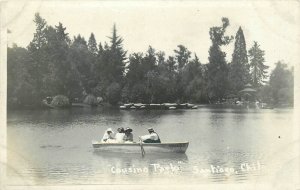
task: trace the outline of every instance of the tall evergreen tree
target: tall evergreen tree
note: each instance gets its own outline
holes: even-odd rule
[[[29,73],[31,76],[32,74],[33,84],[35,90],[36,96],[39,102],[47,95],[42,89],[45,85],[43,83],[43,79],[47,71],[47,53],[45,48],[46,42],[47,44],[46,36],[47,24],[46,20],[41,17],[39,13],[35,14],[34,22],[36,26],[36,30],[34,34],[33,40],[30,43],[27,48],[29,51],[30,56],[32,60],[31,66],[27,68]]]
[[[110,39],[110,44],[105,43],[103,48],[99,43],[99,49],[96,67],[97,72],[99,77],[100,77],[100,81],[98,85],[101,90],[101,94],[104,98],[108,99],[108,94],[114,94],[114,98],[121,98],[121,96],[115,96],[116,92],[111,92],[116,90],[121,92],[122,88],[124,84],[124,74],[125,70],[126,52],[123,47],[123,39],[117,35],[117,30],[115,24],[113,27],[112,36],[108,38]],[[115,100],[117,99],[109,99],[110,103],[114,104],[121,99]],[[108,89],[110,92],[107,92]]]
[[[115,24],[113,27],[112,37],[111,35],[110,40],[111,43],[109,48],[110,50],[111,60],[110,58],[110,63],[112,67],[112,74],[115,81],[121,84],[122,83],[125,67],[126,53],[128,52],[123,49],[123,38],[117,35],[117,31],[116,26]]]
[[[228,66],[225,59],[226,55],[226,53],[221,50],[221,46],[228,45],[234,37],[230,36],[225,36],[225,33],[226,29],[229,25],[229,20],[226,18],[222,18],[222,26],[220,27],[212,27],[209,32],[211,41],[212,41],[212,45],[209,50],[209,62],[207,66],[208,78],[208,94],[209,98],[214,100],[221,99],[224,97],[228,88]]]
[[[250,82],[250,72],[249,68],[247,52],[246,48],[246,44],[242,28],[240,26],[235,37],[234,51],[232,55],[232,60],[230,64],[229,65],[229,80],[230,90],[234,93],[236,93],[242,89],[245,85],[246,84]]]
[[[254,43],[250,50],[249,49],[250,68],[251,79],[254,86],[257,87],[258,87],[264,83],[264,79],[268,78],[267,77],[267,72],[266,70],[270,67],[265,65],[264,64],[265,60],[264,57],[265,53],[262,49],[261,51],[259,44],[256,42],[254,42]]]
[[[88,41],[88,50],[95,56],[97,55],[98,51],[97,43],[95,37],[93,33],[91,33],[91,34]]]
[[[95,88],[97,82],[96,82],[98,77],[97,76],[98,74],[96,70],[97,60],[98,55],[99,51],[97,45],[97,43],[95,37],[93,33],[91,33],[91,34],[88,41],[88,48],[90,55],[89,54],[90,59],[90,63],[91,75],[91,81],[90,79],[91,88]],[[94,84],[91,84],[92,83]],[[94,93],[95,95],[95,92]]]

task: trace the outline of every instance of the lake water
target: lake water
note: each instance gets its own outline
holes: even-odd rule
[[[154,110],[148,111],[107,109],[101,108],[90,109],[84,108],[79,108],[68,110],[31,110],[13,111],[8,114],[7,126],[7,147],[8,161],[7,167],[8,185],[37,185],[96,184],[167,184],[186,183],[190,184],[219,183],[253,183],[271,181],[278,179],[294,180],[285,176],[291,174],[296,163],[293,153],[293,109],[276,109],[270,110],[240,109],[201,106],[196,110]],[[139,154],[120,154],[96,151],[91,146],[92,140],[100,140],[105,130],[110,127],[115,130],[119,127],[132,127],[136,142],[139,135],[148,134],[147,128],[152,127],[158,132],[163,142],[190,141],[186,154],[165,154],[159,155],[146,154],[144,158]]]

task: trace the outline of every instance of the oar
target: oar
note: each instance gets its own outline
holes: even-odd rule
[[[141,149],[142,156],[143,158],[145,154],[145,150],[144,150],[142,141],[140,137],[139,136],[139,140]]]

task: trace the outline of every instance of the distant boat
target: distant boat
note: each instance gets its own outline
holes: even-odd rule
[[[151,153],[185,153],[188,147],[189,143],[190,142],[167,142],[165,143],[142,143],[142,146],[146,154]],[[141,152],[141,144],[139,143],[103,143],[95,141],[96,142],[92,142],[93,148],[96,150],[113,152],[130,153],[137,153]]]
[[[129,104],[124,104],[120,106],[119,107],[119,108],[124,110],[133,109],[138,109],[136,110],[143,109],[149,110],[158,109],[168,110],[179,109],[197,109],[198,107],[196,105],[188,103],[181,104],[173,103],[168,103],[156,104],[152,104],[134,103],[127,103]]]
[[[120,106],[120,109],[126,109],[128,107],[124,106]]]

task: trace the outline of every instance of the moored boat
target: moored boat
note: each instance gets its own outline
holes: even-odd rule
[[[96,150],[114,152],[135,153],[141,152],[141,148],[143,148],[146,153],[185,153],[188,147],[189,143],[190,142],[176,142],[156,143],[141,143],[143,144],[137,143],[104,143],[98,142],[94,141],[96,142],[92,142],[93,148]]]

